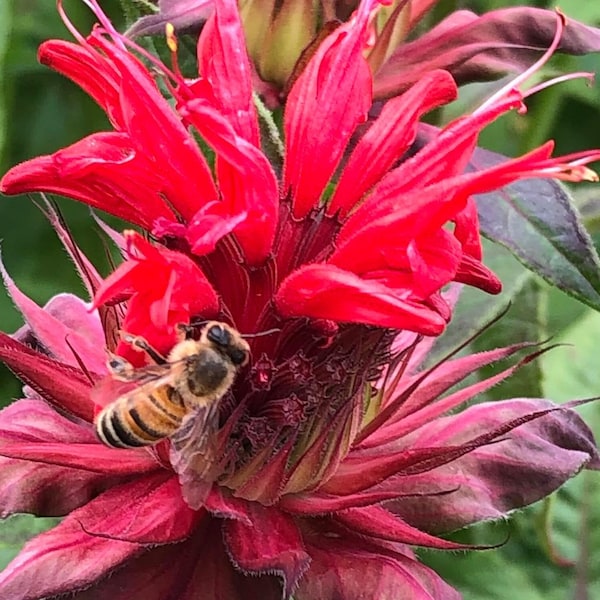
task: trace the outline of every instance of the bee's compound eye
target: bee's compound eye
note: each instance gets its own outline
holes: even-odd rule
[[[231,361],[234,365],[239,366],[243,365],[247,362],[248,358],[248,354],[245,350],[237,348],[231,347],[233,348],[228,349],[227,353]]]
[[[209,340],[218,345],[223,346],[227,346],[231,342],[231,338],[229,332],[224,328],[218,325],[212,325],[208,330],[206,335]]]

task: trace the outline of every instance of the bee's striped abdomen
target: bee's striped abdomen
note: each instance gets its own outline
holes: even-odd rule
[[[150,393],[138,392],[127,396],[123,396],[103,409],[96,419],[96,432],[100,440],[105,444],[112,447],[125,448],[139,447],[153,444],[171,435],[181,424],[181,420],[187,412],[179,395],[171,386],[166,385],[155,389]]]

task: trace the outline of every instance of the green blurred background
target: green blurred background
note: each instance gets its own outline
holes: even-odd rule
[[[584,474],[569,484],[549,503],[540,503],[506,524],[479,527],[460,534],[460,539],[477,543],[495,543],[509,535],[509,542],[498,551],[458,554],[425,552],[421,555],[470,599],[523,599],[600,598],[600,475]],[[51,0],[0,0],[0,172],[25,159],[61,148],[92,132],[110,128],[104,114],[86,95],[64,78],[36,63],[37,46],[46,38],[69,38]],[[489,262],[509,283],[503,295],[493,300],[471,291],[464,297],[465,311],[484,317],[511,299],[513,307],[505,322],[473,345],[475,350],[525,338],[537,340],[549,337],[574,344],[568,349],[558,349],[525,370],[511,382],[495,388],[487,398],[545,395],[557,400],[600,395],[600,316],[529,275],[504,251],[494,247],[488,250]],[[600,146],[600,88],[575,81],[545,91],[528,101],[529,110],[526,116],[509,115],[485,130],[480,145],[508,155],[522,153],[551,137],[557,141],[557,154]],[[85,292],[52,229],[30,197],[0,198],[0,233],[3,261],[21,289],[41,304],[59,291],[70,291],[81,295]],[[105,274],[108,270],[104,246],[86,207],[62,199],[60,205],[79,244]],[[15,553],[23,540],[50,524],[48,520],[19,517],[0,527],[0,569]],[[600,188],[579,185],[573,192],[597,244],[600,239]],[[475,0],[460,2],[440,1],[430,18],[438,20],[456,8],[469,8],[480,12],[526,3],[508,0]],[[563,0],[559,6],[569,16],[600,27],[600,0]],[[467,111],[489,93],[491,84],[463,87],[460,101],[437,116],[443,121]],[[545,73],[585,70],[600,72],[600,54],[583,57],[555,57]],[[4,292],[0,297],[0,324],[3,331],[13,332],[22,322]],[[87,31],[93,22],[90,14],[80,1],[66,1],[69,15],[81,31]],[[0,406],[19,396],[19,386],[6,370],[0,371]],[[600,410],[590,405],[583,411],[593,429],[600,435]],[[118,2],[103,0],[102,5],[116,24],[122,25]],[[552,3],[539,0],[527,4],[549,8]]]

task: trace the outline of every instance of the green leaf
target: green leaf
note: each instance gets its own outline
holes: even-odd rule
[[[523,264],[553,285],[592,307],[600,310],[600,261],[589,236],[581,222],[578,213],[565,189],[555,181],[535,179],[518,181],[498,192],[477,196],[482,231],[486,236],[509,249]],[[487,168],[507,160],[504,156],[477,148],[471,166],[476,169]]]
[[[511,307],[507,314],[473,342],[471,350],[480,351],[502,347],[521,342],[542,342],[547,336],[545,317],[545,308],[547,291],[547,286],[536,278],[529,278],[524,285],[513,297]],[[539,360],[534,360],[516,371],[511,377],[490,389],[482,396],[482,400],[500,400],[513,397],[542,397],[543,393],[541,385],[541,364]],[[508,364],[502,363],[488,366],[480,370],[481,376],[485,378],[493,376],[506,368]]]
[[[6,71],[5,64],[9,45],[11,37],[13,18],[13,0],[4,0],[0,5],[0,165],[4,163],[3,157],[6,143],[7,131],[7,92]]]
[[[0,522],[0,570],[4,569],[9,562],[17,555],[23,545],[30,539],[36,535],[45,531],[53,527],[59,523],[61,519],[53,518],[37,518],[31,515],[16,515]]]

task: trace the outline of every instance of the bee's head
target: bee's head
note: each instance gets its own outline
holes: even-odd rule
[[[204,333],[208,341],[221,352],[225,354],[236,368],[248,364],[250,351],[247,343],[238,332],[226,324],[218,322],[209,322],[206,327]]]

